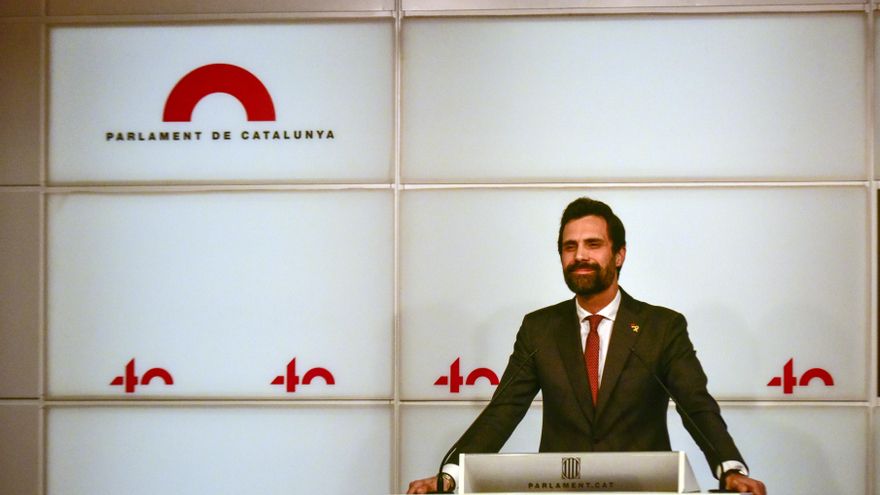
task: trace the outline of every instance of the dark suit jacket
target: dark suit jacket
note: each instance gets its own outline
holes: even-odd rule
[[[727,430],[718,405],[707,390],[707,380],[687,333],[685,317],[675,311],[637,301],[621,290],[622,298],[612,332],[596,406],[592,402],[580,338],[580,328],[573,299],[527,314],[517,335],[513,352],[492,401],[479,418],[463,435],[457,451],[468,453],[498,452],[525,414],[538,391],[543,391],[543,422],[540,452],[641,451],[669,451],[670,447],[666,419],[669,397],[647,369],[656,373],[709,440],[710,446],[684,417],[683,423],[704,453],[714,474],[720,462],[731,460],[744,462]],[[631,348],[644,360],[644,364],[631,354]]]

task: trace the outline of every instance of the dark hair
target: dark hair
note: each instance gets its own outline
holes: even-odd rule
[[[597,216],[603,218],[606,222],[608,230],[608,234],[612,244],[612,252],[615,253],[619,252],[621,248],[626,246],[625,233],[625,229],[621,220],[617,217],[609,206],[603,202],[586,197],[581,197],[570,203],[563,212],[560,224],[557,245],[558,251],[561,255],[562,247],[562,237],[564,228],[567,223],[573,220],[588,216]]]

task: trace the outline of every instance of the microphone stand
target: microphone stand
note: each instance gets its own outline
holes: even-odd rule
[[[703,442],[708,446],[712,453],[719,462],[721,461],[720,456],[714,444],[708,438],[693,419],[687,410],[681,404],[660,378],[647,364],[635,350],[633,345],[629,351],[642,365],[651,375],[678,408],[681,414],[693,428]],[[710,493],[737,493],[725,489],[725,482],[726,474],[722,472],[719,481],[719,489],[715,490],[710,490]]]
[[[537,351],[537,348],[527,355],[526,359],[522,362],[508,381],[501,385],[485,407],[477,417],[472,422],[462,435],[453,444],[442,459],[438,471],[436,478],[437,488],[437,493],[446,493],[443,485],[442,470],[462,440],[469,429],[478,422],[488,409],[490,405],[503,395],[508,387],[518,376],[527,363],[529,363]]]

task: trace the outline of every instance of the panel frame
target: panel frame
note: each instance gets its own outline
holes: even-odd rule
[[[43,396],[43,333],[43,273],[44,267],[41,251],[45,239],[43,229],[44,222],[43,199],[39,189],[35,187],[0,187],[0,197],[17,199],[32,202],[31,206],[36,209],[32,211],[34,251],[35,263],[30,266],[29,260],[18,260],[14,269],[16,274],[23,274],[33,278],[30,286],[25,287],[30,294],[19,295],[12,301],[17,304],[24,302],[23,306],[28,306],[26,300],[33,299],[33,319],[17,329],[3,330],[4,335],[17,335],[17,341],[26,340],[24,346],[33,346],[29,349],[24,349],[21,345],[17,346],[18,352],[27,352],[35,358],[32,368],[27,371],[32,374],[33,384],[22,385],[22,381],[5,383],[0,388],[0,405],[3,399],[36,399]],[[13,316],[28,318],[16,309],[12,309]],[[2,288],[14,290],[4,282]],[[27,202],[20,205],[27,208]],[[13,369],[8,368],[10,375]],[[25,382],[32,381],[28,378]]]

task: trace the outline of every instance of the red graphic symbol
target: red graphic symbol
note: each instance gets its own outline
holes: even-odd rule
[[[194,108],[204,97],[214,93],[226,93],[236,98],[243,106],[247,114],[247,121],[275,121],[275,110],[271,96],[261,81],[250,72],[238,66],[227,64],[210,64],[198,68],[185,75],[174,87],[166,100],[163,116],[163,122],[190,122]]]
[[[451,393],[459,393],[462,384],[470,386],[474,385],[479,378],[486,378],[491,385],[498,385],[499,380],[495,372],[488,368],[477,368],[468,374],[466,379],[463,378],[460,371],[460,356],[450,366],[450,374],[447,376],[440,376],[434,383],[434,385],[441,386],[449,385]]]
[[[112,386],[120,386],[125,385],[125,393],[134,393],[137,385],[147,385],[155,378],[159,378],[163,380],[166,385],[174,385],[173,376],[166,370],[162,368],[152,368],[146,371],[140,379],[135,373],[135,360],[133,357],[125,367],[125,374],[122,376],[118,376],[113,379],[110,384]]]
[[[317,377],[321,377],[327,385],[335,385],[335,378],[329,370],[321,367],[316,367],[311,369],[306,372],[300,382],[300,378],[296,373],[296,358],[293,358],[288,364],[286,368],[286,375],[277,375],[270,385],[286,385],[286,392],[291,393],[296,392],[296,386],[301,383],[303,385],[308,385]]]
[[[798,380],[793,371],[793,357],[783,366],[783,375],[772,378],[767,385],[769,387],[775,387],[782,386],[784,394],[792,394],[795,386],[807,386],[814,379],[818,379],[822,381],[825,386],[834,386],[834,379],[828,371],[820,368],[812,368],[806,371]]]

